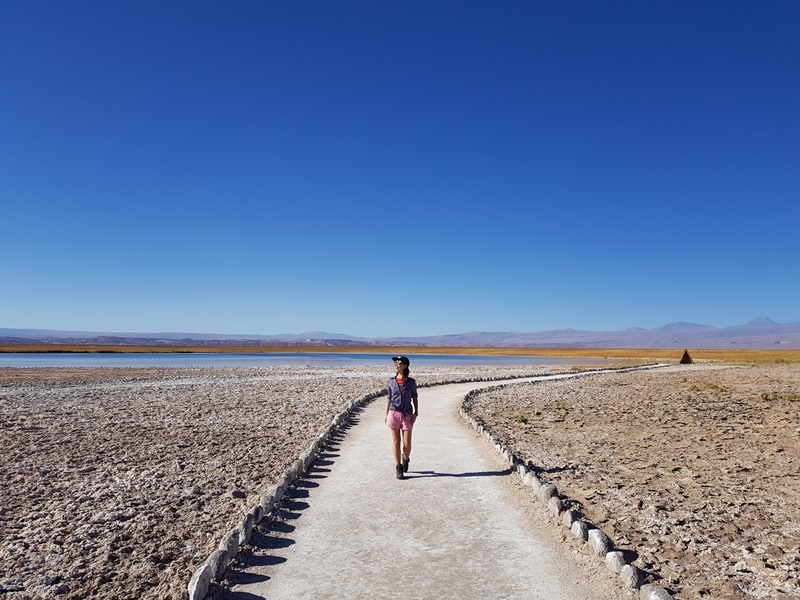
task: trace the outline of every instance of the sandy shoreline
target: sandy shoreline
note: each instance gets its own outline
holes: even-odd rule
[[[532,384],[522,383],[480,393],[466,408],[505,446],[533,466],[542,479],[555,484],[594,523],[604,530],[621,548],[635,551],[639,557],[635,564],[661,578],[657,582],[684,599],[800,598],[800,368],[796,364],[711,370],[683,366],[672,370],[600,375],[571,380]]]
[[[0,457],[0,478],[5,492],[0,510],[0,591],[10,600],[49,598],[181,599],[193,572],[216,546],[222,534],[235,525],[277,478],[348,403],[384,387],[391,370],[383,367],[267,367],[259,368],[114,369],[0,369],[0,427],[4,451]],[[480,377],[502,377],[543,372],[532,366],[452,367],[418,367],[413,373],[421,383]]]

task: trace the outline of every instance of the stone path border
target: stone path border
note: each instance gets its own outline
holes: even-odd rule
[[[560,493],[555,485],[545,481],[526,466],[524,462],[501,444],[496,442],[490,431],[468,414],[463,405],[474,396],[491,389],[501,389],[511,384],[503,384],[474,390],[466,395],[462,402],[460,414],[464,420],[477,430],[501,455],[511,468],[516,470],[523,483],[531,488],[535,497],[546,505],[548,509],[577,539],[589,544],[594,554],[605,563],[608,569],[619,576],[624,587],[633,590],[639,589],[640,600],[667,600],[674,597],[661,586],[644,582],[648,574],[628,562],[624,550],[615,548],[609,537],[599,528],[584,518],[580,512],[569,507],[575,503]],[[669,365],[658,364],[612,370],[615,372],[622,372],[661,368]],[[571,377],[590,375],[611,371],[610,369],[604,369],[572,374]],[[542,382],[567,377],[556,375],[543,377]]]
[[[332,419],[331,423],[309,448],[304,451],[286,469],[275,484],[262,495],[258,504],[251,508],[235,527],[223,535],[217,548],[194,573],[187,586],[188,600],[204,600],[209,592],[212,581],[219,582],[223,579],[226,569],[241,547],[250,540],[254,526],[270,516],[289,488],[304,475],[335,433],[342,431],[348,423],[354,412],[388,393],[386,388],[364,396],[348,404],[346,408]],[[621,372],[661,367],[666,365],[647,365],[642,367],[628,367],[596,369],[577,372],[573,371],[542,375],[521,375],[490,378],[466,378],[419,385],[420,388],[463,383],[503,381],[536,377],[576,377],[605,372]],[[633,565],[625,564],[621,567],[632,581],[632,587],[641,588],[641,600],[659,600],[671,597],[664,589],[642,584],[641,574]],[[465,413],[462,407],[461,414],[492,442],[504,457],[524,476],[536,477],[530,472],[522,473],[519,467],[525,468],[509,451],[495,444],[492,436]],[[543,501],[554,500],[554,506],[559,499],[555,486],[548,484],[552,492]],[[575,515],[576,522],[585,524],[587,531],[595,528],[585,521],[579,521]],[[493,387],[503,387],[508,384],[477,389],[473,393]],[[651,595],[644,594],[649,589],[653,587]]]

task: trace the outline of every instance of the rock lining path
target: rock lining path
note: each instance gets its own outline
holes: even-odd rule
[[[460,419],[457,410],[467,392],[503,382],[446,385],[420,389],[420,416],[414,432],[410,469],[405,480],[396,480],[390,444],[390,434],[384,424],[385,398],[379,398],[357,414],[351,427],[322,453],[306,476],[284,500],[279,519],[258,530],[229,571],[230,592],[215,597],[227,600],[246,600],[290,598],[528,598],[580,600],[622,598],[625,594],[617,579],[605,573],[603,565],[559,542],[556,524],[531,517],[532,494],[525,497],[515,477],[495,451]],[[549,380],[552,375],[513,381]]]

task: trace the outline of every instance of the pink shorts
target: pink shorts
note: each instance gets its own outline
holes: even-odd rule
[[[395,430],[400,429],[410,431],[413,429],[414,422],[416,417],[412,414],[405,414],[399,411],[389,410],[385,420],[387,426],[391,429]]]

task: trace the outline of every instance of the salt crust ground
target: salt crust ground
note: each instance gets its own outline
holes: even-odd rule
[[[222,535],[237,523],[286,468],[351,401],[384,387],[392,368],[265,367],[232,369],[0,369],[0,487],[0,593],[5,600],[52,598],[77,599],[182,599],[190,576],[217,545]],[[420,384],[472,377],[502,377],[542,373],[535,367],[469,367],[421,367],[412,371]]]
[[[588,519],[609,534],[619,547],[636,551],[639,557],[635,564],[661,578],[658,582],[683,599],[800,598],[800,365],[711,369],[680,366],[669,372],[656,371],[592,376],[580,379],[532,384],[521,383],[481,393],[466,407],[505,446],[537,469],[542,478],[555,484],[562,493],[575,500]]]

